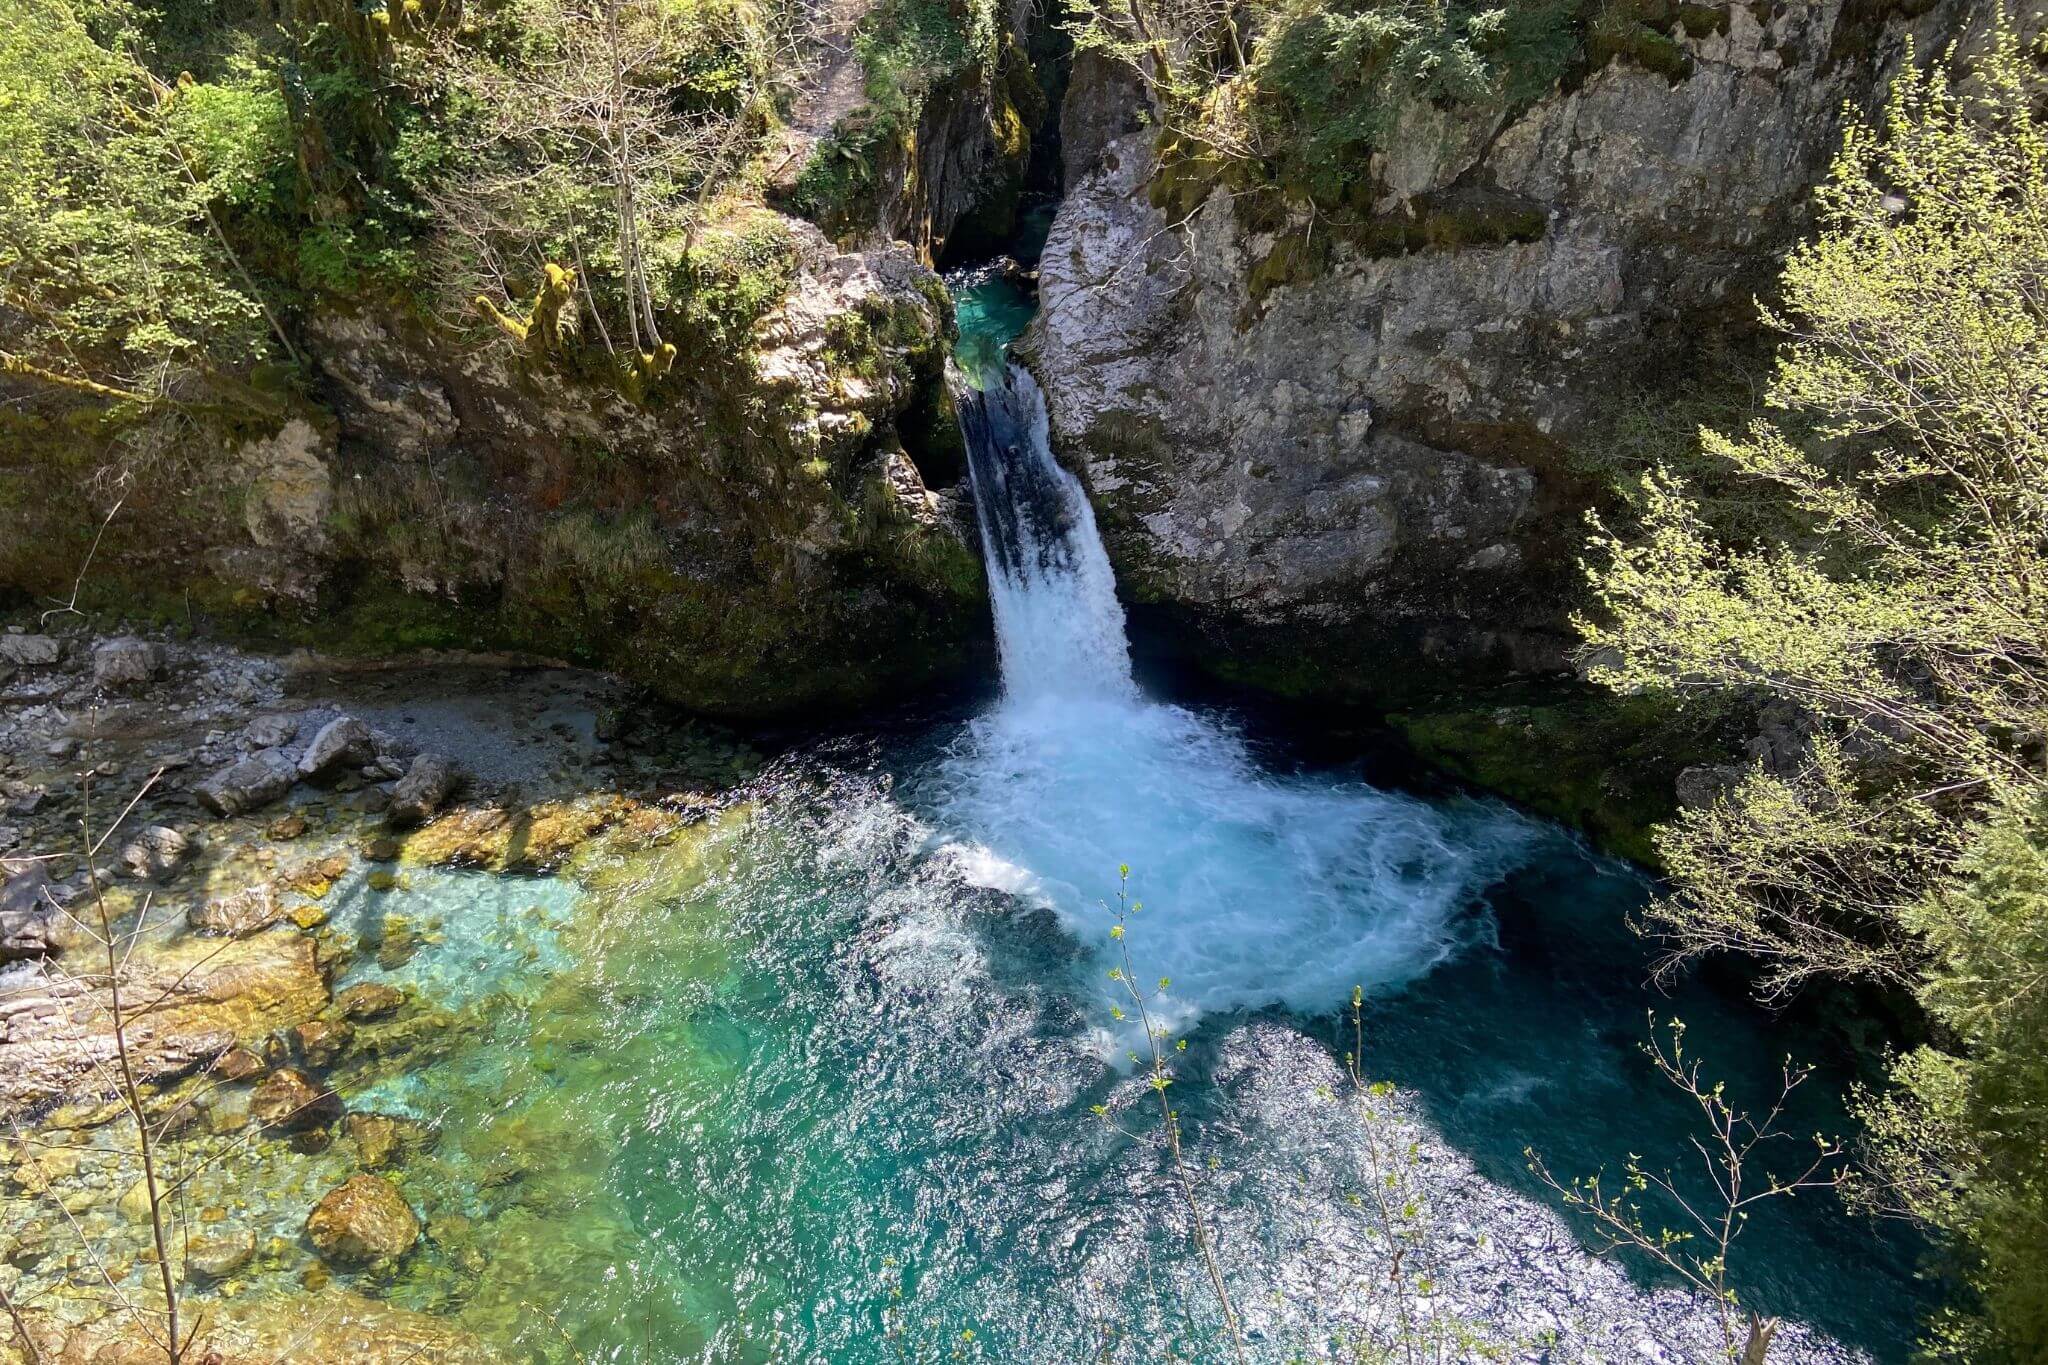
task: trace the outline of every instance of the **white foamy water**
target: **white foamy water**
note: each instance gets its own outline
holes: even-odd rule
[[[1488,930],[1478,896],[1524,856],[1537,828],[1503,809],[1471,803],[1445,809],[1367,786],[1264,772],[1238,733],[1217,719],[1145,697],[1132,681],[1123,614],[1091,511],[1079,483],[1050,454],[1043,398],[1029,376],[1013,365],[1006,381],[961,398],[1002,657],[1004,696],[956,745],[940,775],[942,817],[961,844],[961,867],[977,883],[1043,901],[1083,940],[1107,943],[1120,863],[1131,866],[1131,895],[1143,904],[1127,940],[1145,978],[1168,977],[1168,1014],[1280,1004],[1309,1011],[1339,1003],[1355,985],[1381,988],[1414,978]]]

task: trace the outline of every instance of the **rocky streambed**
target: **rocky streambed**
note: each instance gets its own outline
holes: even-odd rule
[[[1,1284],[25,1317],[44,1359],[100,1359],[146,1342],[131,1307],[162,1304],[136,1135],[122,1103],[105,937],[115,939],[128,1059],[144,1086],[180,1283],[208,1322],[204,1339],[230,1359],[484,1359],[484,1347],[456,1326],[379,1299],[381,1288],[431,1239],[435,1262],[460,1267],[478,1254],[449,1211],[426,1226],[402,1173],[434,1158],[435,1124],[361,1102],[378,1085],[443,1061],[476,1035],[483,983],[536,960],[539,941],[565,926],[561,892],[520,895],[520,882],[617,849],[649,850],[692,837],[759,763],[729,735],[635,713],[629,693],[592,674],[485,666],[326,673],[314,659],[265,660],[203,645],[13,629],[0,643],[0,1149]],[[462,986],[404,980],[406,964],[445,940],[439,920],[405,913],[413,881],[458,866],[505,899],[499,961],[450,964]]]

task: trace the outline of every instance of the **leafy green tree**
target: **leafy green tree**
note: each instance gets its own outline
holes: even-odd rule
[[[1588,559],[1596,606],[1583,624],[1600,677],[1615,688],[1775,704],[1800,716],[1803,739],[1658,835],[1675,887],[1647,916],[1679,960],[1722,949],[1756,956],[1766,992],[1782,992],[1817,974],[1884,980],[1916,989],[1938,1029],[1936,1043],[1897,1062],[1894,1095],[1871,1105],[1874,1151],[1903,1206],[1960,1239],[1983,1312],[1969,1357],[2039,1359],[2048,1348],[2048,1155],[2041,991],[2048,966],[2040,813],[2048,792],[2048,382],[2048,136],[2034,114],[2037,86],[2019,39],[2002,24],[1968,83],[1953,83],[1940,66],[1901,74],[1878,129],[1853,128],[1819,198],[1821,234],[1789,259],[1772,325],[1783,337],[1767,404],[1781,414],[1738,435],[1702,432],[1705,453],[1778,502],[1781,515],[1738,530],[1716,520],[1700,490],[1669,469],[1652,472],[1638,489],[1636,528],[1596,527]]]
[[[234,373],[284,345],[283,335],[220,227],[216,208],[260,199],[287,144],[281,101],[249,80],[223,86],[157,79],[124,45],[125,34],[102,43],[64,0],[5,0],[0,5],[0,205],[0,308],[7,316],[0,371],[105,402],[144,405],[203,396],[252,399]]]

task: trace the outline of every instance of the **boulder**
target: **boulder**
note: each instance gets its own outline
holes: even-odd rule
[[[0,882],[0,962],[34,959],[54,955],[68,945],[73,936],[73,927],[52,898],[50,879],[41,863],[24,863]]]
[[[269,885],[265,884],[250,887],[226,897],[210,900],[193,906],[187,913],[188,925],[203,932],[240,938],[260,932],[285,917],[287,909]]]
[[[387,822],[395,826],[406,827],[420,824],[435,812],[454,791],[461,780],[459,771],[449,757],[434,753],[425,753],[416,758],[392,792],[390,805],[387,811]]]
[[[245,737],[255,749],[281,748],[296,738],[300,728],[300,719],[294,715],[266,715],[258,717],[249,723],[244,732]]]
[[[359,768],[375,759],[374,741],[368,725],[355,718],[344,716],[329,722],[317,732],[299,761],[298,772],[303,777],[318,777],[333,771],[345,771]]]
[[[342,1105],[338,1096],[297,1068],[285,1067],[270,1073],[256,1087],[251,1097],[250,1116],[273,1131],[301,1131],[330,1123],[341,1116]]]
[[[49,667],[59,663],[62,656],[61,641],[45,635],[0,635],[0,663],[18,667]]]
[[[259,752],[234,764],[202,782],[196,789],[197,798],[207,809],[220,816],[240,815],[276,801],[288,792],[297,775],[287,759],[275,749]]]
[[[104,641],[95,648],[93,662],[93,679],[96,686],[109,691],[130,690],[148,685],[165,671],[165,660],[162,645],[130,636]]]
[[[183,833],[166,826],[155,825],[145,828],[121,850],[122,861],[136,878],[160,882],[170,881],[189,857],[192,850],[191,842]]]
[[[358,1265],[399,1258],[412,1248],[419,1236],[419,1221],[394,1183],[380,1176],[359,1173],[323,1197],[308,1216],[306,1233],[322,1259],[342,1264]]]
[[[251,1049],[243,1046],[237,1046],[229,1049],[219,1057],[211,1068],[212,1074],[225,1081],[232,1082],[246,1080],[261,1074],[267,1066],[261,1056]]]

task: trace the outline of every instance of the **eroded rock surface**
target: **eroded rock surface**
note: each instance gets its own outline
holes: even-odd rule
[[[1704,36],[1673,32],[1690,70],[1679,79],[1617,60],[1520,112],[1411,108],[1375,163],[1376,217],[1348,235],[1298,212],[1284,223],[1250,213],[1221,185],[1181,207],[1161,207],[1154,131],[1132,124],[1130,84],[1102,61],[1077,62],[1064,118],[1070,187],[1041,262],[1042,306],[1023,347],[1048,400],[1056,452],[1087,480],[1126,592],[1183,610],[1221,639],[1264,641],[1265,655],[1349,655],[1351,677],[1389,671],[1382,642],[1401,641],[1406,660],[1509,672],[1552,671],[1564,663],[1560,603],[1581,536],[1587,488],[1571,455],[1627,384],[1668,390],[1694,341],[1725,323],[1744,330],[1781,250],[1805,229],[1809,192],[1838,144],[1843,102],[1868,102],[1903,49],[1908,22],[1833,3],[1728,8]],[[1989,4],[1956,0],[1915,21],[1923,49],[1990,14]]]

